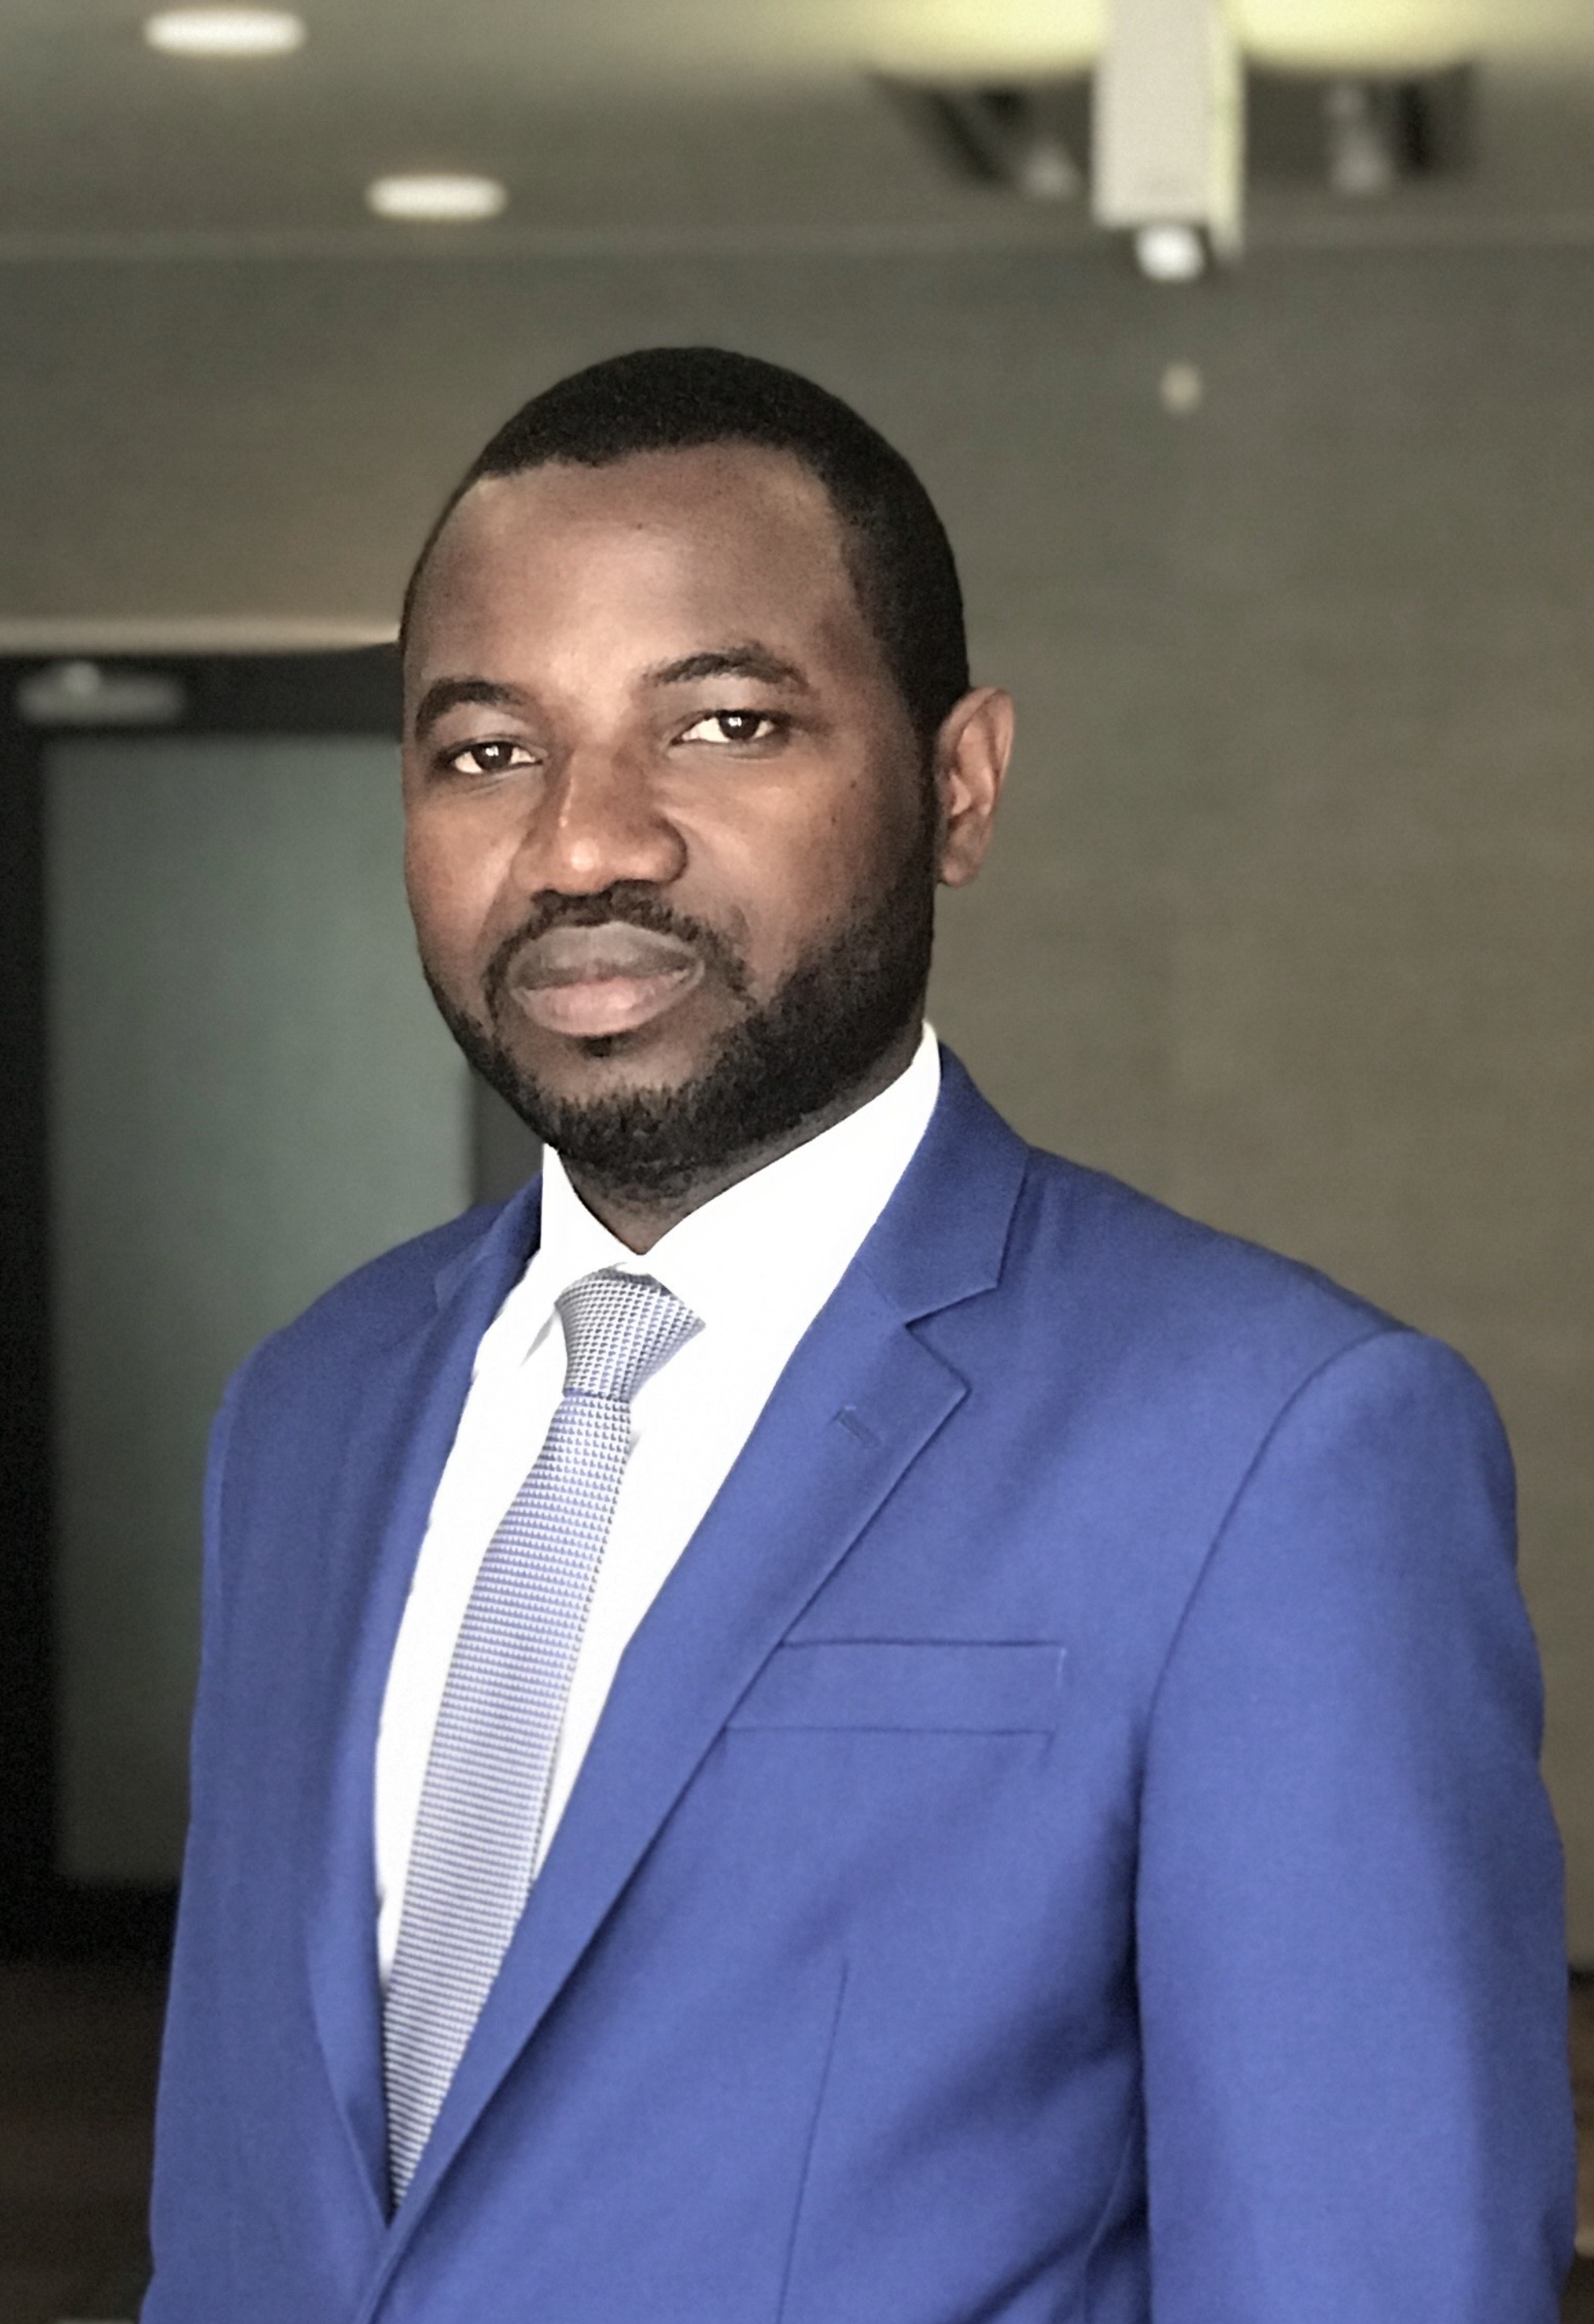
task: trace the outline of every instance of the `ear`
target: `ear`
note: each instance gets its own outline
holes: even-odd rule
[[[977,875],[990,844],[996,810],[1011,752],[1014,731],[1014,712],[1010,696],[998,688],[978,688],[963,697],[943,723],[936,740],[935,767],[941,816],[938,874],[942,883],[953,888],[968,884]]]

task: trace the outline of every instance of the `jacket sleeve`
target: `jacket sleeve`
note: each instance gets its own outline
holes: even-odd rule
[[[1216,1541],[1163,1672],[1148,1734],[1137,1902],[1154,2311],[1164,2324],[1552,2324],[1571,2250],[1574,2164],[1566,2047],[1566,1976],[1559,1844],[1537,1770],[1542,1702],[1535,1651],[1514,1572],[1510,1454],[1486,1391],[1460,1360],[1433,1342],[1390,1330],[1336,1357],[1303,1387],[1271,1431]]]
[[[189,1819],[161,2070],[151,2234],[156,2272],[141,2313],[143,2324],[200,2324],[213,2285],[228,2278],[227,2227],[232,2130],[225,2116],[218,2045],[222,2013],[217,1978],[216,1888],[218,1856],[213,1804],[219,1788],[215,1756],[220,1735],[217,1699],[225,1612],[221,1564],[221,1512],[227,1448],[235,1411],[249,1369],[247,1362],[231,1380],[211,1431],[204,1499],[204,1547],[200,1671],[191,1741]]]

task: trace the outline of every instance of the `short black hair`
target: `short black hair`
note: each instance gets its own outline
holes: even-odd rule
[[[926,742],[970,683],[962,593],[950,543],[927,493],[909,464],[847,403],[804,376],[766,361],[711,346],[649,348],[610,358],[566,377],[527,402],[490,440],[447,501],[427,539],[406,590],[401,641],[407,637],[421,579],[440,532],[459,502],[476,482],[558,461],[599,467],[638,454],[739,441],[790,454],[823,484],[842,523],[847,567],[859,600],[917,733]]]

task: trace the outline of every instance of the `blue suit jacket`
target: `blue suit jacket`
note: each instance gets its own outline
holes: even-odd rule
[[[163,2079],[149,2324],[1552,2324],[1571,2227],[1559,1850],[1535,1767],[1540,1711],[1534,1651],[1512,1575],[1509,1458],[1486,1393],[1459,1360],[1313,1276],[1021,1144],[949,1061],[940,1108],[899,1190],[789,1366],[732,1476],[628,1651],[576,1789],[405,2205],[385,2211],[371,1793],[378,1707],[409,1579],[478,1340],[535,1240],[537,1192],[460,1221],[364,1268],[255,1353],[230,1391],[214,1441],[193,1820]]]

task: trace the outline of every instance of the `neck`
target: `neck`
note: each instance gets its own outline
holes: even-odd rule
[[[917,1017],[862,1078],[836,1093],[827,1103],[779,1137],[744,1149],[693,1176],[686,1185],[673,1185],[665,1194],[613,1185],[566,1163],[571,1185],[587,1209],[629,1250],[639,1255],[647,1252],[682,1220],[721,1194],[834,1126],[889,1087],[910,1064],[920,1038],[921,1022]]]

